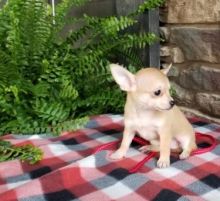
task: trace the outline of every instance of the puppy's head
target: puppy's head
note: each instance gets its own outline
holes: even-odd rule
[[[160,70],[153,68],[149,68],[143,69],[139,71],[135,74],[133,74],[123,67],[116,64],[111,64],[110,67],[112,75],[116,82],[120,87],[124,91],[128,92],[132,99],[135,105],[144,109],[157,110],[161,111],[162,110],[169,110],[174,106],[174,102],[170,95],[170,84],[168,79],[166,75],[170,71],[171,65],[166,69]]]

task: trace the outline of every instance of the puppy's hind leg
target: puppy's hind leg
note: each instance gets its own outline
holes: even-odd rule
[[[197,149],[197,145],[195,144],[194,140],[190,139],[188,141],[183,144],[183,150],[179,157],[180,159],[184,159],[188,158],[193,150]]]
[[[160,150],[160,144],[158,140],[154,140],[150,141],[150,144],[148,145],[143,146],[140,148],[138,149],[142,152],[146,152],[151,151],[159,152]]]

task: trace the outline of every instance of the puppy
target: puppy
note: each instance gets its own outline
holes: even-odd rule
[[[169,92],[170,90],[170,84],[168,78],[166,76],[170,69],[172,64],[166,69],[161,70],[154,68],[146,68],[139,71],[135,74],[133,74],[121,66],[115,64],[111,64],[110,69],[113,77],[122,90],[127,92],[127,97],[124,112],[124,129],[122,142],[118,150],[114,152],[111,156],[112,159],[120,159],[125,156],[136,133],[138,134],[144,139],[149,141],[150,145],[143,146],[140,150],[143,151],[159,151],[160,155],[157,165],[160,168],[164,168],[170,166],[170,155],[171,149],[181,149],[180,159],[184,159],[188,157],[192,150],[196,149],[195,134],[191,125],[180,110],[175,104]]]

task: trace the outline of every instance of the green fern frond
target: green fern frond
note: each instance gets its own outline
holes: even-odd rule
[[[73,100],[77,98],[78,96],[78,90],[77,92],[76,88],[74,88],[71,82],[66,80],[64,80],[62,84],[62,88],[66,90],[61,90],[59,94],[60,98],[65,99],[69,99]]]
[[[70,108],[66,107],[62,103],[58,102],[50,102],[48,103],[46,102],[42,99],[36,99],[36,101],[33,109],[36,113],[38,117],[45,121],[50,122],[61,122],[67,119],[69,115],[70,111]]]
[[[54,19],[51,6],[44,0],[9,0],[4,5],[0,11],[0,127],[0,134],[11,133],[59,133],[65,130],[71,130],[78,127],[76,125],[85,125],[86,118],[82,120],[82,124],[77,122],[80,118],[88,115],[109,112],[118,112],[122,111],[124,102],[124,95],[120,90],[115,87],[108,67],[109,63],[117,61],[118,56],[126,57],[126,61],[134,66],[135,70],[142,66],[141,60],[136,52],[159,39],[152,33],[127,33],[128,28],[133,26],[138,23],[136,16],[148,9],[152,8],[160,4],[163,0],[149,0],[140,5],[134,13],[128,16],[119,17],[111,16],[102,18],[85,15],[76,18],[72,16],[71,20],[77,28],[70,31],[66,37],[61,38],[61,33],[66,24],[69,19],[68,15],[71,8],[83,5],[89,0],[63,0],[55,6],[56,14]]]
[[[138,57],[138,49],[136,48],[123,48],[125,49],[120,50],[122,49],[116,49],[115,52],[118,53],[119,56],[125,61],[131,65],[138,67],[140,67],[144,66],[143,62],[140,57],[139,55]]]
[[[145,1],[141,4],[139,5],[138,9],[128,15],[130,16],[134,16],[139,15],[145,12],[145,11],[154,9],[160,6],[164,3],[165,3],[166,0],[148,0],[146,1]]]
[[[84,109],[87,108],[86,112],[87,111],[92,111],[94,115],[95,114],[99,114],[101,109],[102,112],[103,111],[105,112],[103,113],[109,112],[110,107],[112,111],[113,107],[116,111],[122,111],[120,110],[124,107],[125,99],[124,95],[119,89],[115,89],[114,92],[110,91],[107,88],[106,90],[101,92],[102,93],[97,93],[90,96],[77,102],[79,108],[82,108],[82,112],[84,107]],[[96,109],[96,105],[99,105],[98,109],[97,107]],[[106,108],[106,105],[108,105],[108,108]]]
[[[17,159],[21,160],[23,162],[27,162],[30,164],[34,164],[41,160],[43,156],[43,154],[42,150],[32,145],[14,146],[9,143],[11,142],[5,141],[0,141],[0,162],[5,161]]]
[[[52,126],[51,129],[51,133],[53,133],[60,136],[61,132],[66,131],[72,131],[80,129],[84,127],[85,127],[86,124],[89,120],[88,116],[84,116],[84,117],[73,119],[75,120],[69,120],[62,122],[58,123],[56,126]]]
[[[119,41],[124,48],[131,48],[133,47],[141,49],[147,46],[148,45],[150,45],[159,40],[161,39],[153,33],[140,33],[138,34],[125,34],[121,40]]]
[[[108,17],[102,20],[100,26],[101,24],[101,30],[104,30],[104,33],[107,35],[114,35],[120,31],[121,31],[137,23],[137,21],[131,18],[124,16],[117,17],[111,16],[113,17]]]

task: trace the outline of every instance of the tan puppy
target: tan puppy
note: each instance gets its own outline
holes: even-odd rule
[[[143,138],[150,141],[151,145],[146,145],[139,150],[146,151],[151,150],[160,152],[160,157],[156,165],[161,168],[168,167],[170,164],[170,155],[171,149],[176,149],[181,148],[182,152],[180,155],[181,160],[187,158],[190,154],[192,150],[196,149],[195,136],[193,129],[191,125],[180,110],[175,104],[169,93],[170,85],[167,74],[171,66],[171,64],[167,69],[159,70],[155,68],[146,68],[139,71],[134,75],[124,68],[116,64],[111,64],[110,66],[111,72],[116,82],[122,90],[127,92],[127,96],[124,114],[124,125],[125,125],[122,142],[119,149],[111,155],[111,159],[120,159],[125,156],[128,149],[136,133],[137,133]]]

